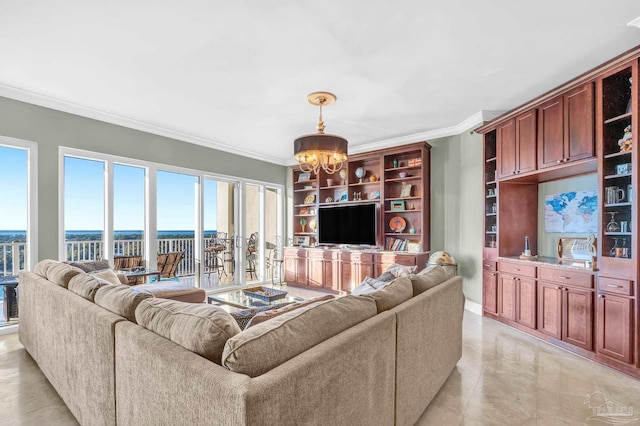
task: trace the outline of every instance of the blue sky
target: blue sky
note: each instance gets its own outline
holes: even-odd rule
[[[27,169],[27,151],[25,150],[0,146],[0,207],[0,230],[26,230],[27,224],[27,184],[28,180]]]
[[[97,161],[69,157],[65,157],[65,230],[102,230],[104,225],[104,191],[105,163]],[[0,203],[4,208],[0,209],[0,230],[27,230],[27,193],[28,185],[27,162],[27,150],[0,146]],[[158,230],[193,230],[195,226],[195,176],[159,171],[157,176],[158,186]],[[114,230],[142,230],[144,226],[144,202],[145,172],[144,168],[118,164],[114,164]],[[215,230],[217,219],[216,205],[217,201],[217,182],[205,179],[205,230]]]
[[[104,186],[105,164],[98,161],[65,157],[65,230],[101,230],[104,225]],[[195,226],[195,185],[197,178],[193,176],[163,171],[157,171],[157,230],[193,230]],[[114,230],[142,230],[144,226],[144,203],[145,169],[128,165],[114,164]],[[216,181],[205,180],[205,230],[216,229]]]

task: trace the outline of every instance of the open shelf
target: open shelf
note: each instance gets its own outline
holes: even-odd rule
[[[632,114],[631,112],[623,114],[622,114],[618,116],[608,119],[604,121],[605,124],[609,124],[617,121],[629,118],[631,118]]]

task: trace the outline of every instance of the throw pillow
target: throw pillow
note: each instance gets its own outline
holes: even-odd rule
[[[70,279],[79,274],[84,273],[81,269],[62,263],[58,263],[50,266],[46,271],[47,279],[57,285],[67,288],[69,283]]]
[[[413,295],[413,289],[410,279],[405,277],[400,277],[389,284],[371,294],[364,296],[365,297],[371,298],[375,301],[378,313],[388,310],[410,299]]]
[[[141,326],[213,362],[220,364],[226,341],[241,331],[232,317],[223,309],[215,305],[197,304],[152,298],[145,300],[138,305],[135,312],[136,321]]]
[[[114,271],[110,269],[101,270],[90,272],[88,273],[95,277],[105,281],[113,285],[120,285],[122,284],[120,280]]]
[[[377,278],[377,280],[390,282],[399,277],[405,277],[412,273],[416,272],[417,266],[415,265],[410,266],[397,264],[393,264],[389,266],[385,272]]]
[[[362,283],[351,292],[352,295],[361,295],[370,294],[378,290],[391,283],[391,281],[383,281],[369,277],[365,277]]]
[[[448,279],[448,275],[444,267],[437,265],[433,265],[414,275],[413,274],[409,276],[413,290],[413,296],[416,296],[442,283]]]
[[[106,260],[96,260],[94,261],[85,261],[67,262],[63,262],[65,263],[78,268],[86,272],[91,272],[99,270],[102,270],[110,268],[109,262]]]
[[[280,308],[289,305],[294,302],[286,302],[273,305],[245,309],[229,313],[234,319],[237,323],[241,330],[244,330],[253,317],[262,312]]]
[[[313,304],[319,302],[333,299],[336,297],[332,295],[325,295],[302,302],[298,303],[290,304],[286,306],[275,309],[268,310],[258,313],[251,318],[246,325],[245,329],[256,325],[291,311],[305,307]]]

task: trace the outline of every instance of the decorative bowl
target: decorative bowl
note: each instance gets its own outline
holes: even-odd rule
[[[260,286],[259,287],[255,287],[244,289],[243,292],[246,296],[252,297],[266,302],[270,302],[284,298],[289,292]]]
[[[400,178],[406,178],[408,176],[407,172],[400,172],[399,175]]]

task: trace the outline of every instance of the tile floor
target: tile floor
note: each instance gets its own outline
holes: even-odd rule
[[[623,424],[605,421],[604,417],[589,419],[594,413],[593,407],[602,404],[608,399],[633,409],[637,415],[633,417],[640,425],[640,382],[547,344],[494,321],[465,311],[463,357],[441,390],[419,420],[418,425],[556,425]],[[0,425],[76,425],[76,421],[30,357],[20,344],[16,334],[0,336]],[[592,394],[591,407],[583,403]]]

